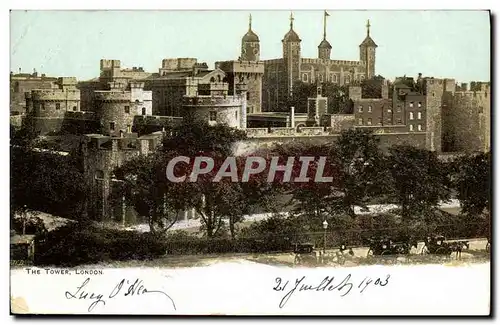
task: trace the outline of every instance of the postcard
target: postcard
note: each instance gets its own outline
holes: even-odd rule
[[[324,10],[87,11],[13,10],[10,14],[10,310],[12,315],[189,315],[482,316],[491,315],[491,76],[490,11],[372,11]]]

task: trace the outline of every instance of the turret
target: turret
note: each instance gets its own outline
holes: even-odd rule
[[[332,46],[330,44],[327,40],[326,37],[326,19],[329,15],[325,10],[324,14],[323,25],[323,39],[321,42],[318,47],[318,58],[328,60],[330,59]]]
[[[364,40],[360,45],[360,61],[364,62],[366,67],[366,78],[368,79],[372,78],[375,74],[375,57],[377,45],[370,36],[370,21],[368,20],[366,25],[367,29],[367,35]]]
[[[259,61],[260,57],[260,41],[258,35],[252,31],[252,17],[250,13],[249,18],[249,27],[247,33],[243,36],[242,41],[241,56],[241,60],[248,61]]]

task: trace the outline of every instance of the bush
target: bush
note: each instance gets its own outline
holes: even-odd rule
[[[137,260],[150,259],[161,256],[165,253],[166,247],[161,239],[148,233],[139,233],[124,231],[104,229],[76,224],[77,225],[68,225],[48,233],[37,236],[37,253],[35,256],[35,264],[40,265],[50,265],[73,266],[84,264],[90,264],[115,260]]]

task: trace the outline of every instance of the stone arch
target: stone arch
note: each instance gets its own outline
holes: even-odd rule
[[[211,77],[210,80],[211,83],[214,83],[215,82],[215,78],[213,77]]]

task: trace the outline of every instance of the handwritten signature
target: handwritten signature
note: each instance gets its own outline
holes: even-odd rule
[[[363,293],[369,286],[384,287],[389,283],[390,275],[388,275],[384,278],[379,278],[373,279],[369,277],[365,277],[361,282],[353,281],[351,278],[351,274],[349,274],[336,284],[335,276],[327,276],[318,284],[308,284],[305,276],[295,279],[295,283],[293,287],[289,286],[290,280],[286,281],[279,277],[275,279],[276,284],[273,288],[274,291],[283,292],[287,292],[282,298],[279,304],[279,308],[283,308],[295,292],[308,291],[314,291],[318,292],[331,291],[335,290],[342,293],[340,296],[343,297],[352,292],[359,290],[359,293]],[[289,291],[286,291],[288,287]]]
[[[148,290],[143,283],[143,280],[137,279],[133,282],[123,278],[113,289],[106,299],[112,299],[118,296],[130,297],[131,296],[138,296],[146,294],[159,294],[165,296],[170,302],[175,311],[177,309],[172,298],[165,292],[157,290]],[[88,278],[79,286],[78,286],[74,292],[66,291],[65,294],[66,299],[78,299],[93,300],[89,306],[87,311],[91,312],[98,304],[106,305],[106,301],[103,294],[99,293],[86,291],[86,286],[90,283],[90,278]]]

